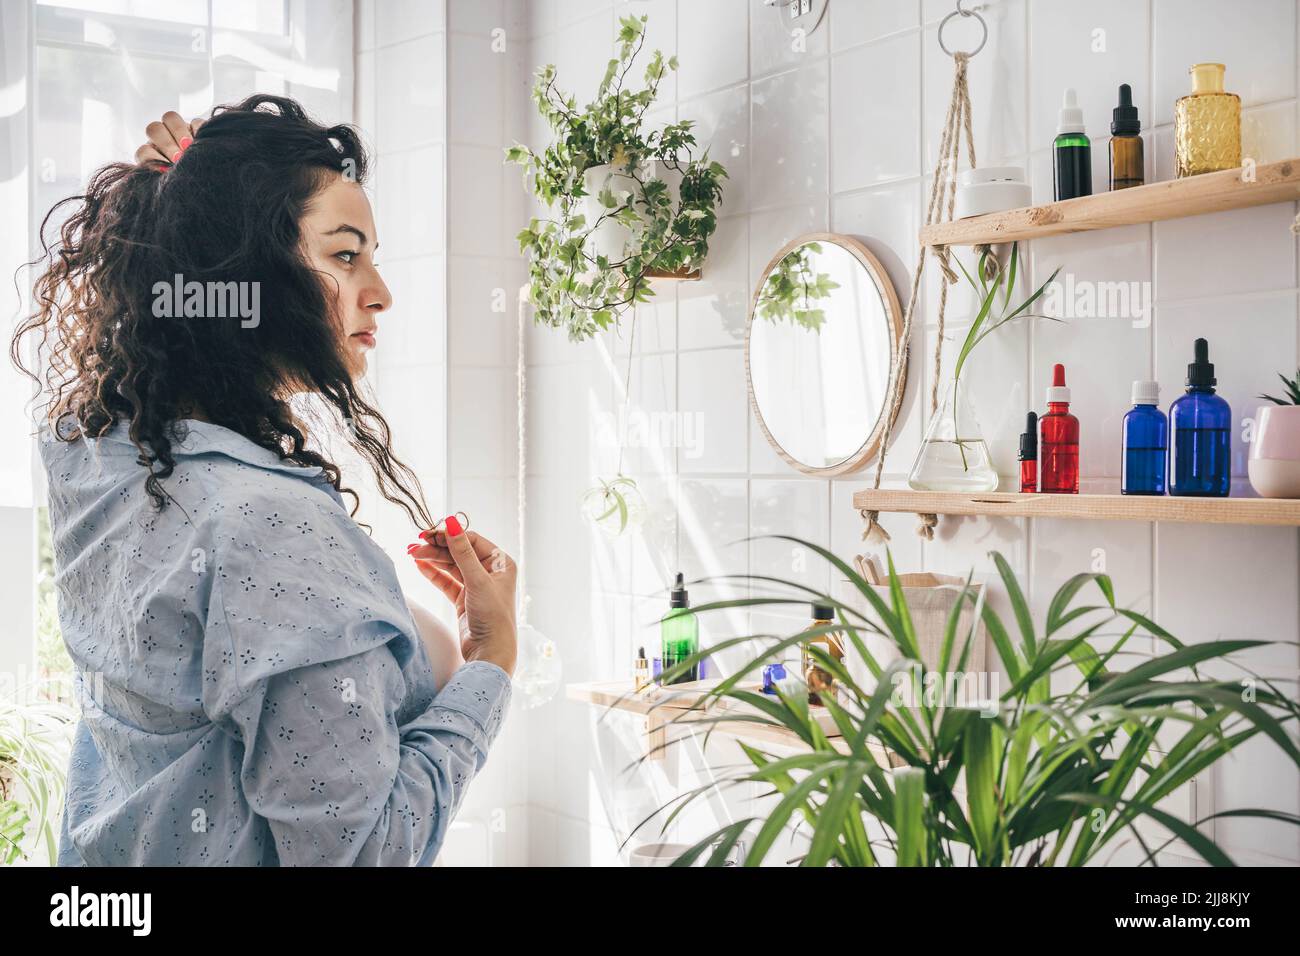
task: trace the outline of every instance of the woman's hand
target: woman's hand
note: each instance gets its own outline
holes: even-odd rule
[[[458,612],[462,652],[466,661],[483,660],[496,664],[512,676],[517,659],[517,639],[515,623],[516,565],[511,558],[485,537],[472,532],[463,532],[456,517],[446,518],[447,531],[423,532],[424,543],[412,545],[407,549],[422,574],[452,602]]]
[[[196,117],[188,123],[175,111],[167,111],[160,121],[151,122],[146,128],[147,142],[139,147],[135,154],[135,161],[139,164],[150,162],[161,162],[168,165],[174,164],[183,150],[189,146],[198,130],[204,121]]]

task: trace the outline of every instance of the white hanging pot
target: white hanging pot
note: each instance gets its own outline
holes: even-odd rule
[[[631,228],[611,218],[600,218],[612,211],[601,202],[600,195],[605,189],[612,193],[618,206],[626,204],[630,196],[640,194],[637,180],[625,172],[626,166],[616,167],[610,163],[588,168],[584,174],[584,211],[588,228],[597,224],[587,237],[585,250],[590,257],[604,256],[610,263],[620,261],[626,257],[626,248],[635,235]]]
[[[613,195],[618,207],[627,204],[629,197],[637,197],[634,207],[639,213],[641,206],[641,186],[637,179],[627,173],[627,163],[595,165],[585,171],[583,209],[588,228],[594,223],[600,223],[588,234],[585,250],[590,257],[605,256],[610,263],[619,262],[627,257],[630,245],[640,231],[610,218],[601,218],[611,211],[600,200],[601,191],[608,189]],[[648,160],[640,165],[637,175],[643,183],[655,178],[662,179],[667,183],[670,206],[675,210],[679,201],[681,173],[655,160]]]

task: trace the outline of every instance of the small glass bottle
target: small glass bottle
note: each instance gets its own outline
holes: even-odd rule
[[[1223,497],[1230,493],[1230,440],[1232,421],[1229,403],[1215,393],[1214,365],[1208,361],[1208,340],[1197,338],[1194,348],[1195,361],[1188,366],[1186,393],[1172,404],[1169,417],[1173,445],[1170,490],[1171,495]]]
[[[1131,88],[1127,83],[1119,86],[1119,105],[1113,110],[1109,153],[1110,157],[1110,186],[1111,191],[1144,185],[1144,153],[1137,108],[1132,103]]]
[[[1070,391],[1066,384],[1064,365],[1054,364],[1053,383],[1047,390],[1048,413],[1039,419],[1040,440],[1039,491],[1046,493],[1078,494],[1079,488],[1079,421],[1069,411]]]
[[[683,573],[678,572],[670,597],[670,610],[661,620],[662,670],[665,674],[682,662],[698,652],[698,618],[689,611],[689,597],[684,585]],[[674,678],[669,683],[683,683],[699,680],[699,667],[698,662]]]
[[[1180,178],[1203,173],[1236,168],[1241,165],[1241,98],[1224,90],[1224,65],[1219,63],[1201,63],[1190,67],[1193,85],[1193,92],[1177,100],[1175,115],[1176,176]]]
[[[1038,426],[1038,415],[1031,410],[1026,416],[1026,430],[1020,437],[1019,457],[1020,465],[1020,493],[1037,492]]]
[[[1082,109],[1078,106],[1075,89],[1068,88],[1064,91],[1062,108],[1059,113],[1058,132],[1053,145],[1055,200],[1060,201],[1092,194],[1090,141],[1085,132]]]
[[[1168,448],[1168,420],[1159,407],[1159,383],[1154,381],[1135,381],[1132,386],[1132,408],[1124,417],[1122,427],[1123,452],[1121,490],[1126,495],[1165,495]]]
[[[833,632],[811,636],[801,647],[801,666],[804,680],[808,689],[808,703],[816,705],[823,704],[823,697],[836,698],[836,687],[834,676],[821,665],[809,652],[809,648],[814,644],[835,660],[842,661],[844,656],[843,646],[840,637]],[[834,621],[834,609],[828,605],[812,604],[813,619],[811,629],[831,626]]]
[[[775,696],[777,692],[777,684],[787,678],[787,671],[783,661],[776,661],[765,664],[762,670],[762,692],[769,695]]]

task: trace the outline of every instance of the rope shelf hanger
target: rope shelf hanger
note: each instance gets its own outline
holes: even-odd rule
[[[926,226],[952,220],[956,193],[956,175],[961,153],[961,139],[965,138],[969,168],[976,168],[968,79],[969,60],[982,50],[988,39],[988,24],[975,9],[965,9],[961,0],[957,0],[957,9],[943,18],[938,29],[939,47],[955,61],[953,87],[933,176],[925,222]],[[910,337],[928,249],[935,258],[941,275],[930,400],[930,414],[936,414],[939,400],[945,313],[949,286],[959,280],[950,263],[950,249],[945,245],[920,245],[903,324],[902,337],[905,346],[895,359],[891,372],[888,405],[901,402],[902,372],[910,352]],[[943,28],[957,16],[975,18],[982,30],[981,39],[974,49],[968,52],[950,50],[943,40]],[[861,509],[860,513],[866,525],[861,538],[870,544],[885,544],[891,536],[879,523],[879,510]],[[886,419],[874,476],[873,491],[880,488],[885,458],[893,427],[893,417]],[[919,513],[918,535],[932,541],[938,519],[937,514]],[[991,279],[997,262],[990,254],[985,261],[986,277]],[[990,251],[990,245],[976,245],[976,253]]]

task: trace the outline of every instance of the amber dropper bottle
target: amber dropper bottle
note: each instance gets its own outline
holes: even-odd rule
[[[1144,154],[1137,107],[1133,106],[1131,88],[1127,83],[1119,86],[1119,104],[1113,111],[1110,146],[1110,187],[1112,191],[1144,184]]]

